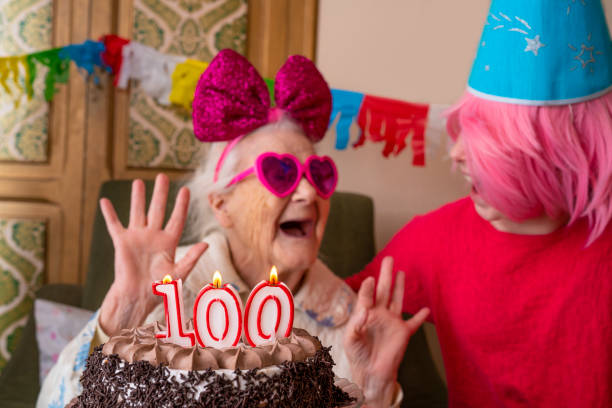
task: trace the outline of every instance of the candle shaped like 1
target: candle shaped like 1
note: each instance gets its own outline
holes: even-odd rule
[[[277,268],[273,265],[270,275],[270,281],[261,281],[251,292],[248,299],[245,311],[245,321],[244,326],[245,336],[249,344],[254,347],[263,343],[273,340],[278,337],[288,337],[291,333],[293,324],[294,312],[294,306],[292,294],[288,287],[283,283],[278,283],[278,277]]]
[[[200,292],[194,304],[194,322],[195,334],[199,344],[203,347],[210,347],[219,348],[236,346],[240,340],[242,333],[242,302],[236,290],[229,284],[222,285],[222,279],[220,273],[216,271],[213,278],[213,283],[206,285]]]
[[[172,343],[186,347],[191,347],[195,345],[195,337],[193,331],[187,331],[185,327],[185,321],[183,313],[182,286],[182,279],[174,280],[167,274],[162,281],[157,281],[152,284],[153,293],[159,296],[163,296],[166,322],[166,330],[156,333],[156,337]]]

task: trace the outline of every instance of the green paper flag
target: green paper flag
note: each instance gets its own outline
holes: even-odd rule
[[[29,92],[32,88],[37,74],[36,61],[48,67],[49,70],[45,78],[45,86],[44,93],[46,101],[50,101],[56,91],[55,84],[68,82],[69,76],[70,59],[67,56],[63,58],[60,57],[61,47],[49,50],[35,53],[27,56],[27,63],[30,72],[29,83],[26,85]]]
[[[268,88],[269,94],[270,95],[271,107],[273,107],[276,105],[275,100],[274,85],[275,81],[272,79],[263,78]]]

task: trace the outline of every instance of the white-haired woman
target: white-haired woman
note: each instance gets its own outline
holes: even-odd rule
[[[351,379],[363,388],[369,406],[389,406],[401,399],[396,380],[398,366],[410,336],[423,321],[428,311],[424,311],[406,323],[400,318],[404,284],[397,285],[391,294],[391,265],[385,264],[375,303],[373,280],[364,285],[358,296],[317,258],[329,211],[329,198],[336,186],[337,174],[331,159],[317,156],[304,119],[298,124],[289,108],[265,118],[266,123],[226,143],[212,143],[207,159],[184,188],[179,191],[173,212],[165,228],[163,223],[169,185],[168,177],[161,175],[157,177],[150,206],[146,213],[144,183],[137,179],[133,184],[128,228],[121,225],[111,203],[103,198],[100,203],[115,249],[115,279],[96,317],[65,350],[43,386],[38,407],[49,407],[57,400],[65,404],[79,392],[78,379],[83,368],[83,361],[92,346],[104,342],[106,338],[124,328],[139,326],[147,321],[165,321],[160,299],[153,295],[149,284],[167,274],[183,280],[185,309],[190,310],[199,290],[210,281],[215,270],[222,271],[224,281],[233,283],[244,302],[253,286],[266,277],[272,264],[278,266],[279,278],[293,291],[295,307],[294,327],[300,327],[319,337],[324,345],[332,346],[331,353],[336,363],[334,370],[337,376]],[[190,233],[200,243],[177,248],[186,219],[191,190]],[[205,72],[195,96],[206,94],[213,86],[205,80]],[[203,133],[194,113],[195,135]],[[227,57],[232,63],[237,56],[222,54],[214,60]],[[243,72],[245,67],[233,67],[232,72]],[[214,61],[206,72],[216,72]]]

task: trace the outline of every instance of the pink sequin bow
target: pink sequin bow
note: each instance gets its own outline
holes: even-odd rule
[[[276,107],[271,107],[269,91],[265,82],[248,60],[233,50],[225,49],[218,53],[199,79],[193,101],[193,122],[195,136],[200,140],[206,142],[228,141],[248,133],[278,118],[277,109],[285,112],[302,127],[306,135],[311,141],[316,142],[323,138],[328,126],[332,105],[332,99],[329,87],[311,60],[299,55],[290,56],[277,73],[274,88]]]

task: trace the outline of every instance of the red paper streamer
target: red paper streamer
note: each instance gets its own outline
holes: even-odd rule
[[[384,142],[383,156],[388,158],[391,153],[397,156],[406,146],[406,139],[411,135],[411,146],[413,153],[413,166],[425,166],[425,134],[429,105],[409,103],[391,99],[365,95],[357,120],[362,131],[359,139],[353,147],[358,147],[364,144],[366,139],[375,142]]]
[[[101,56],[103,62],[111,71],[114,76],[113,84],[116,86],[118,81],[119,76],[118,75],[120,71],[123,58],[122,57],[122,51],[124,46],[128,44],[130,40],[112,34],[103,36],[99,39],[105,44],[105,49]]]

